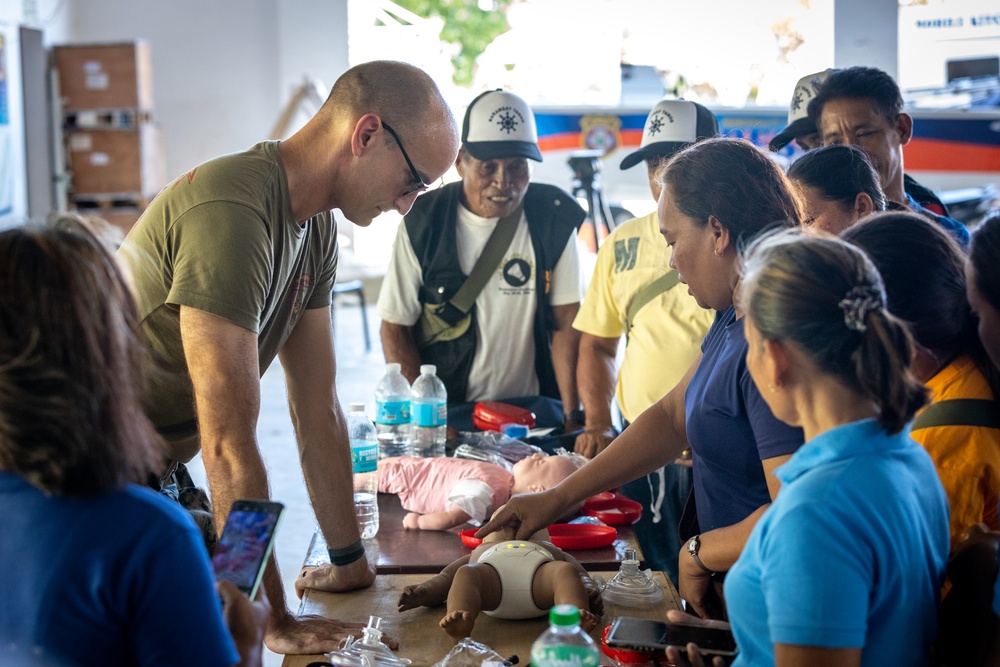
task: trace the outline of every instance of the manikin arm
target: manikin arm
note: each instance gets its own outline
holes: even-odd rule
[[[454,561],[438,574],[431,578],[419,584],[405,587],[398,600],[398,611],[402,612],[422,606],[434,607],[445,603],[456,573],[459,569],[470,561],[472,553]]]

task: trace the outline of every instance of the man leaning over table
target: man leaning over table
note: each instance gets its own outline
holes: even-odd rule
[[[400,62],[376,61],[354,67],[339,78],[321,109],[289,140],[262,142],[245,151],[210,160],[177,179],[160,193],[130,233],[120,252],[133,274],[147,346],[159,369],[147,399],[147,413],[171,445],[171,461],[157,485],[169,493],[178,481],[175,468],[201,451],[214,506],[214,526],[220,532],[234,499],[269,497],[268,477],[256,441],[256,426],[260,409],[260,377],[277,355],[285,372],[289,405],[310,500],[330,549],[332,564],[310,573],[296,585],[340,592],[371,585],[376,572],[365,556],[354,513],[351,459],[345,421],[336,393],[330,305],[338,258],[336,226],[330,209],[337,208],[353,223],[364,227],[385,210],[407,213],[416,196],[453,164],[458,146],[456,122],[434,82],[421,70]],[[276,559],[271,559],[263,582],[273,609],[265,641],[277,653],[317,653],[333,650],[356,624],[314,617],[297,619],[288,611]],[[202,526],[209,540],[215,532]]]

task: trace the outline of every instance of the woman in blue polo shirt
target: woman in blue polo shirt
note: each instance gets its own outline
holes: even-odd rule
[[[484,535],[506,525],[517,526],[517,539],[523,539],[557,519],[568,508],[595,493],[624,484],[674,460],[688,445],[692,450],[697,527],[692,528],[679,555],[679,593],[702,616],[720,617],[725,614],[715,584],[737,559],[754,524],[778,492],[780,483],[771,473],[802,444],[802,431],[776,420],[747,373],[743,319],[734,304],[741,254],[750,242],[768,228],[797,226],[802,216],[790,182],[772,159],[748,142],[732,139],[710,139],[698,143],[672,157],[658,176],[663,185],[658,205],[661,232],[672,251],[670,263],[700,305],[719,311],[698,357],[676,388],[642,414],[593,461],[547,492],[512,499],[476,534]]]
[[[937,605],[949,549],[948,504],[930,455],[909,436],[908,423],[927,400],[927,391],[910,370],[912,342],[904,325],[886,310],[884,286],[872,262],[859,250],[839,240],[784,233],[765,238],[749,253],[738,299],[746,314],[747,367],[777,418],[803,427],[807,441],[777,473],[783,484],[781,493],[755,528],[743,552],[726,579],[725,590],[733,633],[739,646],[738,665],[926,665],[930,659],[930,647],[937,631]]]

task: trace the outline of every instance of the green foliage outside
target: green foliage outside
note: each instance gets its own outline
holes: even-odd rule
[[[454,67],[453,81],[458,85],[467,87],[471,85],[475,68],[476,59],[496,37],[509,29],[505,13],[512,0],[493,0],[493,10],[482,11],[475,0],[395,0],[397,4],[422,17],[438,16],[444,20],[444,26],[440,35],[441,40],[455,45],[455,52],[451,59]]]

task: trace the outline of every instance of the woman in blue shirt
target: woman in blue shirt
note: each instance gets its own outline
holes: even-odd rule
[[[642,414],[593,461],[550,490],[512,499],[476,534],[482,536],[505,525],[517,526],[517,539],[524,539],[557,519],[568,508],[591,495],[618,486],[660,468],[690,446],[693,454],[694,490],[698,526],[679,553],[679,591],[701,616],[721,617],[725,614],[714,585],[736,560],[754,524],[777,493],[780,483],[771,473],[802,444],[802,432],[776,420],[746,371],[743,320],[733,301],[741,254],[748,244],[766,229],[799,225],[801,213],[789,181],[773,160],[748,142],[734,139],[709,139],[696,144],[675,155],[657,175],[663,186],[658,204],[661,233],[672,250],[670,263],[701,306],[719,311],[697,358],[676,388]]]
[[[733,632],[739,647],[738,665],[926,665],[937,629],[937,605],[949,549],[948,505],[933,464],[926,451],[909,437],[908,423],[927,400],[927,391],[910,371],[912,343],[904,325],[886,310],[884,286],[873,264],[861,251],[837,239],[782,233],[763,239],[748,254],[739,300],[746,312],[747,366],[777,418],[803,428],[807,441],[776,474],[782,481],[781,493],[755,527],[745,549],[726,579],[725,590]]]
[[[189,514],[144,485],[150,471],[160,470],[165,449],[140,405],[144,364],[137,313],[125,280],[113,258],[90,231],[73,219],[64,219],[58,228],[17,227],[0,233],[0,517],[0,664],[27,667],[54,665],[260,665],[267,602],[253,603],[226,581],[216,590],[206,550]]]

